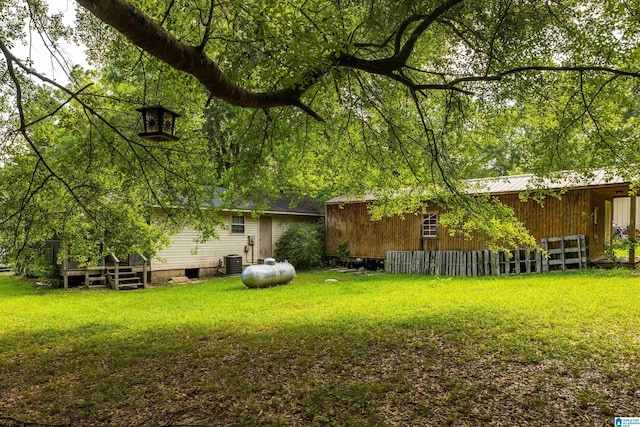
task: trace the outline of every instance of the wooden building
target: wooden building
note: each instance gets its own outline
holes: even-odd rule
[[[544,187],[557,193],[561,197],[547,196],[540,203],[534,200],[520,201],[520,193],[531,189],[534,175],[523,175],[486,179],[469,180],[470,188],[476,193],[489,193],[514,210],[515,214],[538,242],[544,238],[574,235],[584,235],[588,249],[587,254],[590,261],[604,255],[605,244],[611,243],[611,228],[614,215],[630,217],[629,207],[624,213],[614,211],[614,198],[619,202],[629,198],[629,184],[618,177],[608,177],[604,171],[597,171],[589,181],[570,179],[544,183]],[[370,195],[363,200],[350,202],[344,195],[325,202],[326,228],[326,252],[329,257],[341,258],[347,249],[350,258],[384,260],[388,251],[475,251],[485,249],[486,245],[478,235],[468,241],[458,235],[453,237],[439,223],[440,208],[432,203],[428,204],[429,211],[423,215],[411,215],[387,217],[372,222],[368,208],[376,199]],[[624,203],[615,203],[615,209],[622,211]],[[626,224],[634,222],[629,219]]]

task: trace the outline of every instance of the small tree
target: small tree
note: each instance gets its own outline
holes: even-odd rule
[[[325,242],[324,225],[319,221],[316,225],[297,223],[293,224],[289,227],[278,241],[275,252],[276,258],[280,260],[287,260],[297,268],[303,270],[321,266],[324,260]]]

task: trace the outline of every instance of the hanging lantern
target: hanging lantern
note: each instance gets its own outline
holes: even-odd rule
[[[179,139],[174,134],[176,117],[180,117],[180,114],[174,112],[160,105],[150,106],[137,109],[142,115],[144,130],[143,132],[138,134],[140,137],[154,141],[164,141],[175,140]]]

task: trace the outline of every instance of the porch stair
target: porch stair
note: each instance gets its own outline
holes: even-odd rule
[[[140,280],[137,274],[129,268],[124,267],[120,267],[118,271],[114,268],[108,268],[105,275],[109,287],[116,290],[126,290],[144,288],[144,284]]]
[[[144,285],[136,273],[126,269],[121,268],[116,276],[115,268],[111,268],[106,270],[104,274],[90,275],[85,276],[84,285],[87,289],[104,289],[111,288],[117,290],[126,290],[131,289],[144,288]]]
[[[148,260],[144,255],[140,254],[129,255],[122,261],[112,253],[104,258],[98,265],[81,267],[74,263],[70,268],[70,261],[67,259],[63,260],[62,274],[65,289],[69,288],[69,277],[80,278],[77,276],[84,276],[83,284],[86,289],[103,289],[110,288],[118,290],[144,288],[148,288]]]
[[[100,275],[86,275],[85,277],[84,286],[89,289],[105,289],[108,287],[106,275],[98,274]]]

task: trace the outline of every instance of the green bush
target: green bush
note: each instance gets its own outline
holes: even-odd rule
[[[286,260],[292,264],[297,269],[305,270],[323,265],[324,258],[325,244],[324,226],[321,221],[316,224],[309,224],[295,223],[290,226],[278,241],[276,245],[275,255],[278,260]]]
[[[58,276],[59,274],[58,269],[51,259],[45,255],[39,255],[34,257],[32,261],[17,263],[14,269],[17,273],[27,277],[32,277],[41,280],[53,283],[57,283]]]

